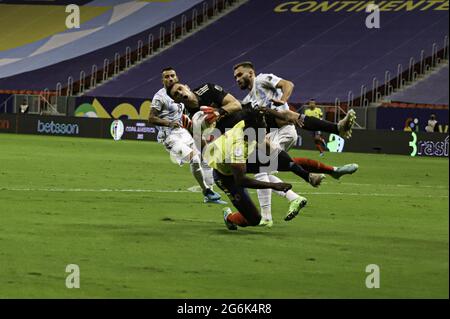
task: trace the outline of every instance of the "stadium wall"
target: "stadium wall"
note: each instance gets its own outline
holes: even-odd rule
[[[403,131],[377,130],[353,130],[352,137],[349,141],[333,134],[328,135],[324,134],[330,152],[350,152],[361,153],[390,154],[429,157],[448,157],[449,149],[449,142],[448,133],[407,132]],[[297,142],[296,148],[303,149],[316,150],[311,132],[301,131],[299,135],[301,136]]]
[[[78,117],[105,118],[123,119],[142,120],[147,120],[150,113],[151,103],[151,99],[129,98],[99,97],[77,97],[75,103],[75,108],[73,111],[69,110],[68,114]]]
[[[45,116],[25,114],[0,114],[0,133],[9,133],[58,136],[96,138],[112,138],[111,129],[113,123],[116,119],[85,118],[77,117]],[[124,125],[124,131],[122,139],[131,139],[152,141],[156,141],[157,129],[146,121],[125,120],[121,120]]]
[[[407,130],[411,129],[415,131],[424,131],[431,114],[435,114],[437,118],[440,132],[447,132],[448,130],[449,112],[448,107],[445,109],[419,108],[379,107],[378,106],[376,114],[376,128],[383,130]]]
[[[140,120],[122,120],[80,117],[69,117],[9,114],[0,114],[0,133],[11,133],[58,136],[101,138],[113,138],[112,132],[113,124],[120,120],[123,125],[123,132],[122,139],[135,140],[156,141],[157,129],[146,121]],[[347,152],[393,154],[415,156],[448,157],[449,147],[449,140],[448,133],[434,133],[379,130],[354,130],[351,140],[345,140],[333,134],[327,135],[328,147],[332,152]],[[310,132],[301,131],[299,139],[295,148],[314,150],[315,146]]]

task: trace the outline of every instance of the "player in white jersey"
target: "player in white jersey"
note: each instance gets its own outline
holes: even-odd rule
[[[186,163],[190,164],[191,171],[195,179],[202,189],[204,197],[204,202],[222,203],[220,194],[213,191],[213,186],[214,182],[211,168],[201,160],[201,154],[196,146],[193,138],[189,131],[183,127],[183,119],[184,103],[177,103],[167,95],[166,88],[178,82],[176,71],[170,67],[162,70],[162,80],[164,87],[157,92],[153,97],[151,110],[149,118],[149,122],[157,126],[158,132],[157,140],[164,145],[172,160],[180,165]]]
[[[243,100],[243,104],[251,103],[253,107],[261,106],[270,108],[279,111],[285,111],[290,109],[287,102],[292,93],[294,86],[292,82],[283,79],[273,74],[260,74],[253,79],[253,83],[250,84],[251,88],[246,85],[246,88],[251,90]],[[287,151],[296,143],[298,136],[294,125],[290,124],[278,127],[272,123],[267,123],[269,128],[271,129],[266,138],[271,142],[279,145],[281,149]],[[235,76],[241,74],[243,67],[237,67],[235,70]]]
[[[243,100],[244,104],[250,103],[254,108],[259,107],[269,108],[278,112],[289,111],[288,101],[294,89],[294,84],[290,81],[281,78],[273,74],[260,74],[255,77],[255,68],[251,62],[242,62],[233,67],[235,79],[240,89],[250,91]],[[266,136],[271,144],[287,152],[296,142],[298,138],[297,130],[294,125],[288,123],[284,123],[275,117],[271,116],[266,118],[268,128],[270,130]],[[351,174],[358,169],[358,164],[350,164],[339,167],[331,167],[322,163],[308,159],[297,158],[302,161],[301,166],[310,163],[320,165],[327,170],[323,171],[336,179],[345,174]],[[271,204],[271,189],[260,189],[257,192],[263,218],[263,224],[272,225]],[[347,117],[338,124],[339,130],[341,134],[347,137],[351,137],[351,128],[355,118],[352,110]],[[266,172],[262,172],[255,175],[255,179],[260,181],[277,183],[281,181],[279,178]],[[290,193],[283,194],[278,192],[278,194],[290,200],[294,195]]]

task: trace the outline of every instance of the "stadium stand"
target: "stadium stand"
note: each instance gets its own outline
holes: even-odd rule
[[[420,60],[421,49],[427,55],[431,55],[431,48],[441,49],[444,45],[444,39],[448,31],[448,11],[413,11],[381,12],[381,29],[368,29],[363,25],[367,14],[363,12],[275,12],[276,3],[251,0],[238,9],[199,32],[187,41],[182,42],[104,85],[92,91],[89,95],[112,96],[148,97],[160,88],[160,71],[163,66],[171,65],[177,69],[182,81],[194,86],[207,82],[221,83],[225,89],[238,96],[242,96],[234,82],[232,75],[232,65],[245,59],[255,62],[258,72],[268,72],[277,74],[294,82],[297,87],[291,99],[296,102],[313,98],[322,102],[334,102],[335,98],[346,100],[350,90],[355,96],[359,95],[362,85],[371,88],[374,78],[383,81],[387,70],[394,76],[400,63],[406,70],[411,57],[416,61]],[[269,37],[266,30],[273,30]]]
[[[70,76],[76,83],[82,74],[89,77],[96,69],[101,79],[103,68],[106,64],[110,77],[114,72],[114,61],[118,59],[122,69],[126,61],[127,53],[141,51],[143,57],[157,49],[161,46],[160,38],[170,42],[171,31],[175,29],[177,33],[186,32],[195,27],[197,23],[202,21],[205,8],[209,14],[219,6],[220,0],[184,0],[172,2],[130,1],[123,0],[107,1],[98,0],[81,7],[81,16],[86,18],[80,29],[59,32],[58,26],[65,27],[61,15],[53,16],[55,6],[17,5],[0,4],[0,17],[11,16],[17,20],[23,15],[28,16],[41,12],[37,23],[46,21],[46,32],[33,32],[33,24],[21,31],[11,30],[9,38],[28,39],[10,43],[6,38],[0,45],[4,50],[0,51],[0,90],[30,90],[37,91],[47,89],[54,90],[58,81],[65,88]],[[1,18],[5,27],[12,24]],[[64,18],[67,14],[60,8],[57,12],[63,13]],[[193,22],[193,11],[195,11],[197,20]],[[183,20],[185,30],[181,29]]]
[[[447,64],[424,79],[418,81],[409,87],[406,88],[402,91],[397,92],[387,97],[386,100],[392,100],[390,101],[424,104],[432,104],[449,105],[449,68]]]

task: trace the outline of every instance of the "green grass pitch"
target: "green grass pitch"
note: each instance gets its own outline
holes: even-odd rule
[[[163,147],[158,143],[0,134],[0,298],[337,298],[449,298],[448,273],[449,252],[448,159],[346,153],[340,154],[327,153],[322,160],[330,164],[359,163],[361,169],[353,176],[345,176],[338,182],[329,177],[319,189],[314,189],[291,174],[278,174],[283,180],[294,182],[294,190],[309,198],[308,206],[291,222],[282,221],[288,206],[284,199],[273,196],[273,212],[275,223],[273,229],[247,228],[231,232],[224,227],[220,205],[202,204],[202,194],[186,190],[195,185],[188,166],[178,167],[172,163]],[[77,264],[80,268],[80,289],[68,289],[65,284],[67,264]],[[380,289],[368,289],[365,285],[368,264],[377,264],[380,268]],[[291,151],[292,155],[319,158],[317,152]]]

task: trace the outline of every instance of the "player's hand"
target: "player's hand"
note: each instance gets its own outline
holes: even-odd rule
[[[286,192],[292,188],[292,185],[288,183],[274,183],[273,188],[275,190],[283,192]]]
[[[218,111],[214,108],[209,106],[201,106],[200,109],[206,116],[205,121],[210,124],[218,120],[220,115]]]
[[[282,100],[276,99],[271,99],[271,102],[276,106],[280,106],[286,104],[286,102]]]
[[[178,128],[182,127],[181,126],[177,121],[172,121],[169,123],[169,127],[173,129]]]
[[[300,115],[299,115],[297,119],[295,120],[294,124],[300,127],[301,129],[304,125],[304,116]]]

